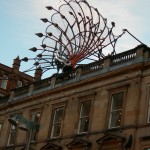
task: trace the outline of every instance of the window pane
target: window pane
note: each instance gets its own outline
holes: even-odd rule
[[[80,124],[79,133],[86,132],[88,131],[89,122],[89,118],[87,117],[88,118],[84,118],[80,119]]]
[[[89,123],[90,114],[91,108],[91,101],[86,101],[87,102],[83,102],[81,105],[81,108],[79,122],[78,131],[79,133],[86,132],[88,131]]]
[[[150,85],[148,85],[148,102],[149,100],[148,109],[148,115],[147,122],[150,123]]]
[[[0,125],[0,136],[1,136],[2,124],[1,122]]]
[[[124,97],[123,91],[122,93],[118,93],[112,96],[112,110],[115,110],[122,109],[123,101],[123,95]]]
[[[14,144],[15,144],[15,142],[16,132],[12,132],[10,138],[10,140],[9,145]]]
[[[120,126],[121,121],[122,111],[115,111],[111,113],[111,122],[110,127],[115,127]]]
[[[125,93],[122,92],[112,95],[112,101],[110,113],[109,127],[119,127],[121,124],[121,120],[122,112],[123,102],[124,94]]]
[[[4,94],[0,93],[0,97],[4,97]]]
[[[6,89],[7,85],[8,79],[7,75],[3,75],[3,76],[0,87],[4,89]]]
[[[86,101],[88,102],[83,102],[82,104],[81,113],[81,117],[88,116],[89,116],[91,108],[91,101]]]
[[[150,105],[149,107],[148,118],[148,123],[150,123]]]
[[[36,124],[38,124],[40,119],[40,113],[33,114],[36,115],[34,117],[34,121],[32,121]]]
[[[54,125],[53,126],[52,133],[52,137],[58,137],[60,133],[61,125],[62,124],[58,123]]]
[[[2,123],[0,123],[0,132],[2,128]]]
[[[58,108],[60,109],[56,109],[55,113],[54,122],[60,122],[62,120],[63,114],[63,108]]]
[[[16,127],[14,125],[10,125],[10,130],[8,140],[8,145],[16,144],[15,143],[16,135]]]
[[[31,140],[34,141],[36,140],[37,136],[39,130],[38,129],[39,125],[38,127],[40,119],[40,113],[34,113],[36,114],[32,114],[32,119],[34,123],[34,127],[32,132],[32,136]]]
[[[63,117],[64,107],[60,108],[55,109],[53,121],[52,130],[51,137],[58,137],[60,135],[61,125]]]
[[[17,87],[22,87],[22,82],[21,81],[17,81]]]

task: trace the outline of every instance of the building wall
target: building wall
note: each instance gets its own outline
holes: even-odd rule
[[[9,67],[3,64],[0,64],[0,98],[4,96],[9,95],[11,90],[12,90],[19,87],[20,86],[23,86],[30,83],[31,82],[33,82],[34,77],[32,77],[24,73],[19,70],[20,69],[20,65],[21,61],[19,57],[17,57],[13,62],[12,67]],[[2,86],[3,82],[6,82],[6,86]],[[18,82],[18,81],[22,83],[19,86]],[[4,76],[8,77],[4,79]]]
[[[64,81],[63,80],[58,82],[58,78],[54,77],[50,78],[52,84],[43,84],[45,87],[40,88],[43,82],[46,83],[47,80],[34,84],[20,90],[16,90],[10,100],[10,97],[7,103],[2,103],[0,106],[0,120],[3,124],[0,134],[0,146],[1,148],[11,149],[15,147],[21,149],[29,138],[27,132],[17,129],[16,140],[16,144],[8,146],[6,145],[8,138],[10,124],[8,120],[11,114],[21,114],[23,118],[31,119],[31,114],[37,112],[41,112],[40,121],[39,120],[40,126],[37,138],[34,142],[31,142],[30,146],[35,149],[39,150],[44,147],[51,150],[53,145],[57,150],[59,145],[65,150],[69,148],[76,149],[89,149],[93,150],[100,149],[105,150],[109,148],[112,150],[123,149],[131,134],[133,138],[131,145],[131,150],[143,150],[148,146],[150,146],[150,126],[147,120],[148,116],[149,94],[150,68],[149,70],[150,62],[141,60],[140,62],[127,64],[116,69],[107,68],[107,72],[96,75],[92,72]],[[120,92],[124,92],[124,96],[121,123],[118,128],[109,128],[110,113],[112,100],[112,95]],[[88,130],[86,133],[79,134],[78,129],[81,107],[82,102],[90,101],[91,101],[91,110],[89,116],[90,116]],[[62,117],[60,137],[55,138],[51,138],[52,127],[54,116],[54,109],[60,107],[64,107],[64,111]],[[23,93],[19,95],[16,93],[19,92]],[[27,90],[24,92],[21,91]]]

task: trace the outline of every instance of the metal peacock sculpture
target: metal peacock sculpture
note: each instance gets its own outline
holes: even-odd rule
[[[113,33],[113,28],[115,27],[115,23],[111,21],[111,27],[108,27],[107,19],[102,16],[97,9],[92,6],[85,0],[64,0],[62,6],[61,4],[58,10],[50,6],[45,7],[51,11],[52,15],[49,21],[46,17],[41,19],[43,22],[48,24],[47,29],[46,27],[45,33],[36,33],[37,36],[43,39],[42,42],[41,48],[32,47],[34,48],[29,49],[34,52],[39,52],[35,58],[28,58],[26,57],[22,59],[24,61],[33,60],[35,61],[32,67],[26,71],[30,71],[40,66],[43,71],[43,73],[47,71],[52,69],[56,69],[57,73],[62,69],[62,72],[71,71],[75,69],[78,65],[84,62],[88,62],[86,60],[94,61],[102,59],[105,57],[105,48],[111,45],[111,49],[110,55],[115,55],[115,47],[117,40],[124,34],[124,30],[120,35],[116,36]]]

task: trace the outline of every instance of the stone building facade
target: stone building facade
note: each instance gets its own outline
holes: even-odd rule
[[[140,45],[132,49],[114,56],[108,56],[103,60],[88,64],[78,69],[68,77],[61,75],[57,76],[52,76],[48,78],[34,82],[28,85],[16,89],[11,92],[8,98],[3,100],[0,104],[0,149],[11,150],[35,149],[36,150],[117,150],[150,150],[150,103],[149,99],[150,95],[150,48],[144,45]],[[16,124],[13,123],[14,120]]]
[[[16,88],[21,87],[27,84],[28,84],[33,81],[34,78],[24,73],[19,71],[20,67],[21,60],[20,60],[19,56],[15,59],[14,60],[12,66],[12,68],[7,66],[3,64],[0,64],[0,97],[2,97],[10,94],[10,91]]]

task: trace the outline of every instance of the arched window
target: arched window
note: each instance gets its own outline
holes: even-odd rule
[[[22,82],[21,81],[17,81],[17,87],[22,87]]]
[[[7,75],[3,75],[1,83],[0,88],[5,89],[6,89],[8,80],[8,76]]]
[[[0,97],[4,97],[4,94],[0,93]]]

